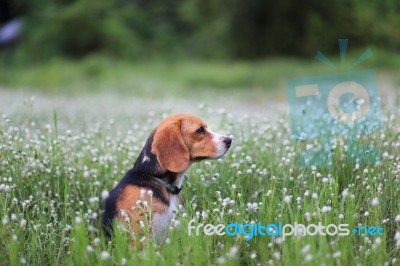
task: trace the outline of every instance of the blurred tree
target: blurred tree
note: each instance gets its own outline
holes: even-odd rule
[[[38,57],[45,57],[58,55],[78,58],[94,52],[100,52],[115,56],[133,58],[153,53],[170,52],[172,47],[179,41],[181,33],[186,31],[186,24],[180,21],[179,17],[176,13],[178,0],[153,0],[149,1],[135,0],[63,0],[52,2],[41,0],[30,2],[30,7],[27,13],[26,36],[23,45],[24,53]]]
[[[60,0],[54,1],[36,0],[24,2],[26,33],[21,48],[25,56],[46,58],[57,55],[79,58],[91,53],[103,53],[113,56],[135,59],[162,54],[188,54],[198,56],[256,59],[271,55],[287,55],[310,56],[319,48],[328,53],[337,51],[337,39],[345,37],[361,47],[369,45],[400,51],[400,36],[396,32],[400,26],[400,2],[396,0],[329,0],[325,1],[311,0],[302,1],[292,0],[277,1],[267,0],[185,0]],[[16,10],[22,4],[21,0],[6,0],[10,5],[10,10]]]

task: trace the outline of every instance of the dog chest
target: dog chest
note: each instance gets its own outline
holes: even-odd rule
[[[158,242],[162,242],[165,238],[167,234],[171,221],[171,219],[175,218],[177,212],[180,204],[179,196],[177,195],[172,195],[171,193],[170,198],[170,204],[168,208],[162,213],[155,213],[152,219],[152,235],[154,239]]]

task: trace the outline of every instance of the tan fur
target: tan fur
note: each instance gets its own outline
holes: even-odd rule
[[[189,151],[184,142],[182,136],[180,129],[181,125],[180,121],[171,121],[171,122],[162,124],[158,127],[154,136],[151,152],[156,155],[159,162],[162,167],[172,172],[177,173],[184,171],[188,168],[190,160]]]
[[[189,165],[189,161],[198,157],[213,158],[216,156],[216,149],[210,133],[207,129],[207,125],[200,119],[194,116],[185,114],[180,114],[169,117],[162,121],[156,129],[152,146],[152,153],[156,154],[157,158],[162,166],[172,172],[176,173],[185,171]],[[205,132],[204,136],[199,136],[194,132],[201,127],[205,127]],[[180,143],[176,142],[177,139]]]
[[[222,154],[218,154],[215,141],[212,137],[219,134],[213,133],[207,129],[207,125],[200,119],[192,115],[183,114],[179,114],[164,119],[156,128],[154,133],[151,151],[157,158],[158,162],[163,170],[167,170],[183,177],[185,172],[192,161],[200,159],[210,158],[218,158]],[[177,202],[183,206],[183,200],[181,194],[171,195],[164,187],[162,196],[170,202],[170,206],[166,205],[155,197],[150,197],[147,192],[140,187],[132,185],[128,185],[123,190],[120,195],[116,205],[118,219],[125,224],[128,216],[130,227],[134,232],[139,232],[143,229],[139,226],[140,221],[146,224],[144,213],[143,202],[147,201],[151,210],[151,217],[157,216],[159,220],[152,222],[163,221],[164,217],[169,217],[170,213],[173,212],[171,202]],[[200,134],[195,131],[202,127],[204,128],[204,133]],[[139,200],[142,202],[142,206],[136,205]],[[123,211],[127,215],[122,215]]]

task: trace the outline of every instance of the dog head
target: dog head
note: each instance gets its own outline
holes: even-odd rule
[[[230,137],[215,133],[208,129],[207,124],[197,117],[193,115],[185,114],[178,114],[166,118],[156,127],[151,146],[151,151],[156,157],[161,167],[171,172],[178,173],[184,172],[189,166],[191,162],[207,159],[216,159],[224,155],[230,147],[232,140]]]

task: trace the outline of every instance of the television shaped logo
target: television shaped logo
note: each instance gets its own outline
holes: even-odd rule
[[[302,153],[299,163],[303,167],[328,167],[332,165],[332,140],[336,137],[344,137],[347,142],[347,159],[354,163],[373,163],[379,161],[380,155],[379,150],[371,146],[356,143],[360,136],[374,132],[381,128],[381,116],[376,75],[375,70],[362,70],[291,79],[287,81],[287,89],[292,138],[299,140],[318,140],[318,148],[306,150]],[[344,62],[347,40],[339,40],[342,62]],[[318,52],[316,58],[329,65],[334,66],[322,53]],[[372,54],[368,49],[354,65],[364,60]]]

